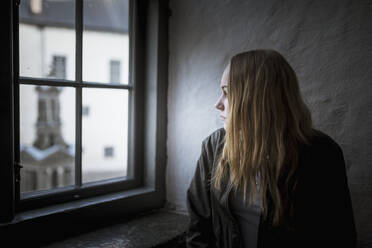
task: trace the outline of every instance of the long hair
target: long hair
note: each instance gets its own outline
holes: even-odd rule
[[[290,197],[293,193],[297,184],[295,174],[298,165],[299,147],[301,143],[308,144],[312,133],[312,123],[311,114],[301,96],[297,76],[289,64],[281,54],[273,50],[265,50],[261,49],[240,53],[231,57],[227,95],[229,104],[225,140],[221,156],[212,179],[213,184],[217,189],[221,189],[222,180],[227,179],[231,181],[235,192],[242,187],[244,196],[248,193],[250,205],[258,195],[261,200],[261,209],[265,218],[268,214],[269,204],[274,207],[272,225],[280,225],[289,213],[293,212],[293,206]],[[256,189],[256,183],[260,184],[260,190]]]

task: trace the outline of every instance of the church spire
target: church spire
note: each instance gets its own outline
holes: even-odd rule
[[[60,110],[59,95],[62,89],[57,87],[45,86],[38,86],[35,88],[38,93],[38,116],[36,126],[36,139],[34,142],[33,146],[37,147],[38,149],[43,150],[55,145],[67,146],[62,137],[61,129]]]

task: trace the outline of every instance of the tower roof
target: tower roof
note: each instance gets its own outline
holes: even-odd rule
[[[59,155],[62,154],[65,156],[73,158],[75,155],[75,146],[71,145],[67,147],[66,147],[59,145],[55,145],[43,150],[41,150],[33,146],[29,146],[23,145],[21,144],[20,148],[20,152],[28,154],[29,157],[33,160],[37,162],[40,162],[45,160],[54,156],[57,158],[63,158]]]

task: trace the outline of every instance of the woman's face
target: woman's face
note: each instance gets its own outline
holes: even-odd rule
[[[221,91],[221,95],[218,100],[216,104],[215,103],[215,108],[219,110],[220,112],[220,117],[224,123],[224,127],[226,130],[226,123],[228,115],[228,100],[227,95],[229,72],[229,66],[227,66],[224,71],[222,76],[220,85]]]

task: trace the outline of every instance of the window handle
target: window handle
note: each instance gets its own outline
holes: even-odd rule
[[[23,167],[24,166],[20,163],[16,162],[14,162],[15,178],[15,180],[17,183],[20,182],[21,178],[20,176],[20,172]]]

